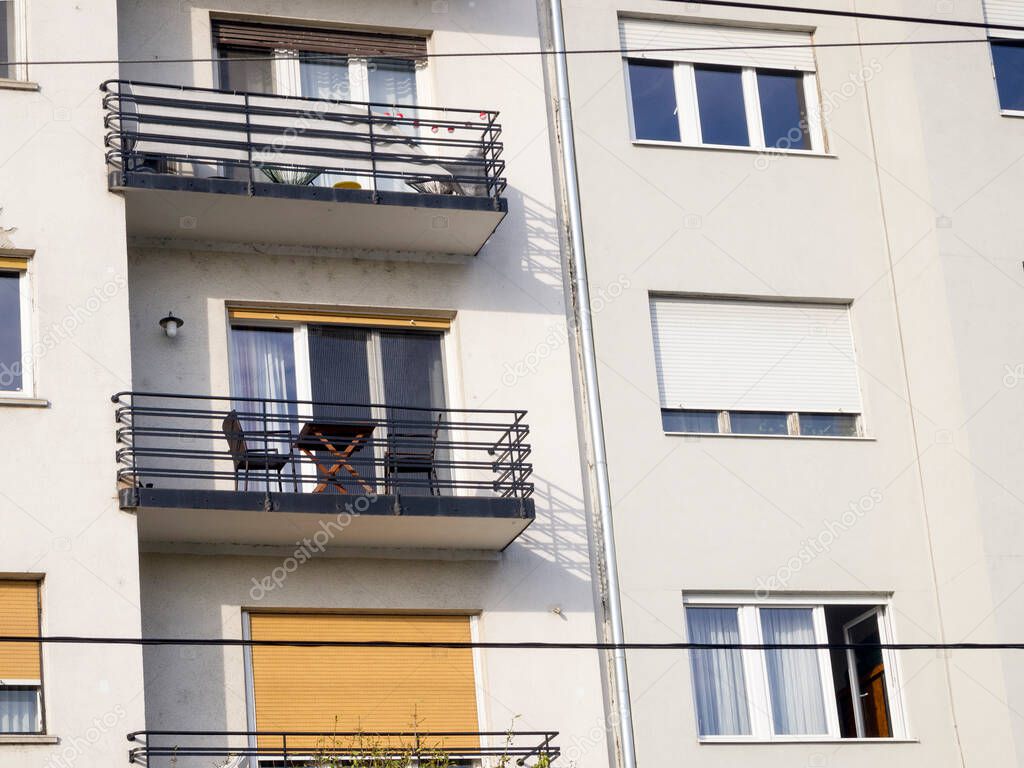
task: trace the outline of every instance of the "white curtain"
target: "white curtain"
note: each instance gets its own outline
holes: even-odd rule
[[[693,682],[695,688],[699,730],[701,735],[735,735],[750,734],[750,721],[741,651],[730,649],[707,649],[690,651]],[[689,641],[695,643],[739,643],[738,614],[736,608],[688,608],[686,613]]]
[[[296,397],[296,383],[292,329],[250,328],[232,328],[230,368],[232,396],[242,398],[277,399],[294,401]],[[262,402],[235,401],[234,407],[242,416],[243,427],[255,431],[263,431]],[[268,429],[288,429],[290,420],[279,417],[293,417],[296,411],[293,403],[267,403]]]
[[[0,733],[35,733],[40,730],[39,713],[39,698],[37,689],[27,688],[0,688]]]
[[[819,651],[812,649],[789,650],[766,650],[765,654],[775,734],[780,735],[820,735],[828,732],[819,663]],[[764,644],[815,644],[816,640],[813,624],[813,608],[783,608],[771,609],[761,608],[760,614]]]

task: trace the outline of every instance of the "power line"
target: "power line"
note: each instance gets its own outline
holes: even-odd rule
[[[330,648],[502,649],[557,650],[862,650],[1024,650],[1024,643],[798,643],[790,644],[768,643],[701,643],[683,642],[661,643],[575,643],[535,641],[501,642],[360,640],[272,640],[221,638],[162,638],[71,636],[0,636],[0,643],[79,645],[170,646],[262,647]]]
[[[920,24],[1021,32],[1024,28],[1014,25],[947,19],[940,19],[844,10],[802,7],[772,4],[764,4],[739,0],[668,0],[672,2],[678,2],[702,5],[787,12],[861,19]]]
[[[716,46],[638,48],[598,48],[566,50],[565,55],[587,55],[610,54],[626,56],[655,53],[671,53],[759,50],[772,49],[812,49],[816,50],[855,47],[891,47],[988,43],[988,38],[958,38],[952,39],[868,41],[824,43]],[[139,65],[238,62],[289,61],[309,60],[307,56],[282,56],[214,57],[147,59],[32,60],[1,62],[11,66],[108,65]],[[416,60],[427,59],[544,56],[560,55],[564,51],[530,50],[492,51],[431,53],[409,57]],[[320,63],[336,61],[347,61],[347,56],[318,55],[314,59]],[[1024,33],[1024,26],[1011,28]],[[397,60],[402,57],[388,57]]]

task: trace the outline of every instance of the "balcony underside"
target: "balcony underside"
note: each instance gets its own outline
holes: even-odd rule
[[[114,172],[111,176],[111,189],[125,194],[128,234],[136,237],[239,243],[284,243],[302,247],[444,254],[471,256],[478,252],[507,213],[507,200],[481,197],[380,191],[360,190],[255,182],[249,195],[249,182],[229,179],[207,179],[166,174]]]
[[[140,541],[172,543],[215,543],[292,546],[307,537],[328,549],[365,548],[394,548],[502,551],[534,521],[535,509],[533,499],[388,495],[370,496],[251,491],[126,488],[119,491],[121,509],[137,512]]]

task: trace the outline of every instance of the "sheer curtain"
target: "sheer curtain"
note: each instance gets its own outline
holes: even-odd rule
[[[297,398],[292,329],[260,328],[236,328],[231,329],[230,364],[231,395],[240,398],[279,399],[293,401]],[[266,403],[267,429],[287,429],[296,413],[295,402]],[[243,426],[248,431],[259,432],[263,430],[262,403],[241,401],[234,402],[233,407],[239,412]]]
[[[701,735],[745,735],[751,733],[749,714],[741,651],[730,649],[708,649],[690,651],[693,684],[696,694],[699,730]],[[687,608],[686,613],[689,641],[695,643],[739,643],[738,611],[734,608]]]
[[[791,650],[766,650],[765,654],[775,734],[780,735],[819,735],[828,733],[817,649],[795,649]],[[812,644],[817,642],[813,625],[813,608],[761,608],[760,614],[764,644]]]
[[[36,733],[40,730],[39,713],[39,699],[38,690],[34,688],[14,687],[16,688],[0,688],[0,734],[23,733]]]

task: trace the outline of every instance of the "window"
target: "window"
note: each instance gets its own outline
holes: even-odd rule
[[[991,43],[993,62],[1001,110],[1016,112],[1024,112],[1024,40],[994,40]]]
[[[22,66],[15,63],[22,59],[19,36],[19,19],[21,15],[21,0],[0,0],[0,78],[11,79],[18,79],[22,77]]]
[[[665,432],[784,436],[853,437],[861,435],[861,402],[848,305],[774,301],[654,296],[650,303],[656,367]]]
[[[41,651],[38,644],[26,643],[10,643],[0,646],[0,734],[34,734],[43,732]],[[19,637],[36,637],[40,635],[40,620],[39,583],[35,581],[0,580],[0,635]]]
[[[28,363],[30,316],[30,296],[28,280],[28,259],[19,257],[4,257],[0,251],[0,396],[26,396],[32,394],[31,367]]]
[[[800,46],[811,42],[808,33],[622,18],[620,22],[620,40],[627,52],[627,71],[634,139],[673,142],[693,145],[824,152],[824,141],[820,122],[814,59],[809,49],[784,47],[752,49],[748,46]]]
[[[351,324],[325,314],[323,321],[267,322],[245,322],[237,316],[259,314],[242,310],[231,310],[236,317],[230,329],[229,359],[232,397],[277,400],[267,406],[293,424],[297,416],[354,419],[390,419],[402,424],[408,432],[424,431],[417,422],[432,423],[436,416],[432,409],[445,409],[447,401],[443,359],[443,332],[435,330],[408,330],[409,320],[396,327]],[[375,484],[381,458],[361,452],[350,457],[349,463],[364,481]],[[422,494],[430,491],[422,486],[406,486],[391,480],[391,487],[405,494]],[[359,493],[358,481],[341,476],[335,486]],[[381,449],[386,445],[387,435],[377,431]],[[253,410],[240,401],[236,407],[240,413]],[[282,313],[263,313],[280,317]],[[259,424],[250,427],[259,432]]]
[[[363,732],[370,735],[388,732],[430,731],[457,734],[444,739],[445,749],[480,749],[474,651],[467,648],[304,648],[256,646],[251,653],[252,710],[255,715],[255,729],[262,732],[258,745],[270,752],[280,748],[280,740],[270,733],[277,731]],[[301,613],[252,613],[247,616],[252,640],[280,640],[298,637],[330,641],[388,638],[399,641],[471,642],[473,617],[462,615],[396,615]],[[323,737],[289,738],[288,747],[322,747]]]
[[[803,738],[905,738],[894,652],[881,648],[836,649],[775,649],[747,650],[718,648],[690,651],[691,669],[699,736],[704,740],[745,738],[764,740]],[[695,598],[687,600],[685,615],[689,642],[715,644],[882,644],[892,642],[884,606],[852,602],[777,601],[750,605]]]

